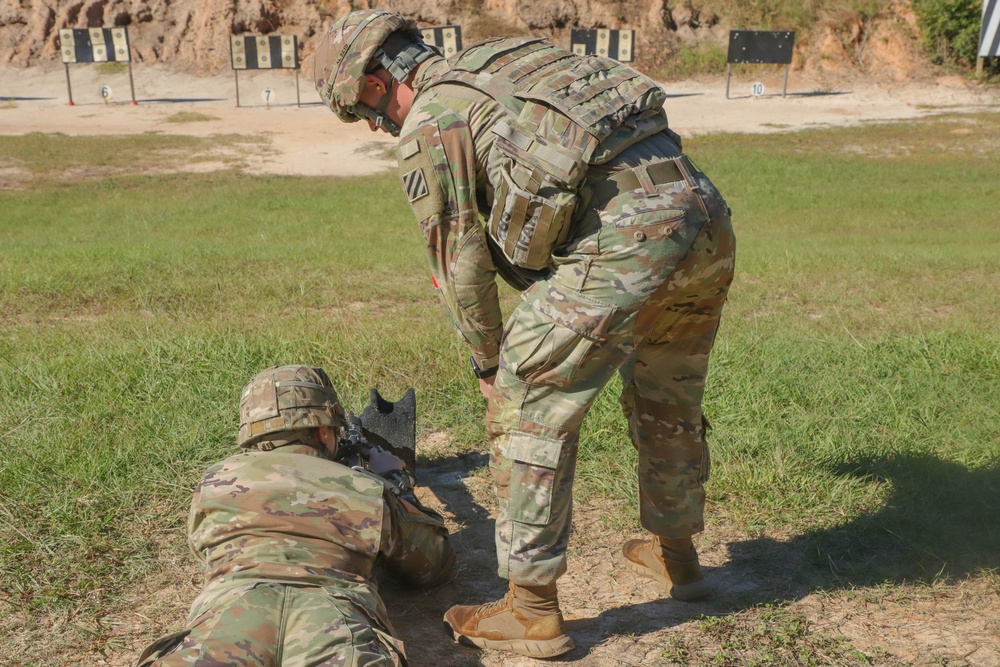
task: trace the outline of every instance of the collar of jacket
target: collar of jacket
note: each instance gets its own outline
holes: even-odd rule
[[[435,78],[441,73],[448,69],[448,65],[447,61],[444,57],[435,55],[430,57],[419,65],[411,85],[415,96],[421,92],[426,86],[429,81]]]

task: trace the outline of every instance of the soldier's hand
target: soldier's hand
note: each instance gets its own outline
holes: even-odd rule
[[[377,450],[373,449],[370,453],[368,463],[369,470],[377,475],[384,476],[388,473],[404,469],[405,465],[402,460],[389,452],[384,450]]]

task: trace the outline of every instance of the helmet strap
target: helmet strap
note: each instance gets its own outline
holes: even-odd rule
[[[375,113],[376,117],[375,122],[378,127],[384,127],[393,137],[398,137],[400,133],[400,128],[391,120],[387,114],[387,110],[388,106],[391,101],[391,93],[397,82],[391,75],[389,81],[385,86],[385,90],[375,109]]]
[[[390,76],[389,82],[385,86],[385,90],[380,99],[376,107],[376,111],[383,113],[385,113],[391,100],[391,93],[396,83],[395,79]]]
[[[384,127],[392,137],[400,137],[401,130],[400,126],[395,123],[386,115],[384,113],[378,112],[376,123],[378,127]]]
[[[286,446],[298,444],[302,444],[310,446],[322,452],[326,452],[326,448],[324,444],[312,436],[311,429],[305,430],[280,432],[266,436],[255,445],[260,451],[269,451]]]
[[[388,106],[391,101],[391,93],[397,82],[394,78],[390,77],[389,83],[385,85],[385,91],[380,98],[378,104],[374,109],[360,103],[355,107],[362,113],[355,113],[366,120],[371,120],[377,127],[386,129],[393,137],[398,137],[401,130],[400,126],[390,119],[387,113]]]

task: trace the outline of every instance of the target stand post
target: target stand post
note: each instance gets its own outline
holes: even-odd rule
[[[69,67],[68,63],[64,63],[66,75],[66,79],[68,95],[68,99],[67,106],[75,106],[72,97],[72,93],[70,76]]]
[[[60,53],[66,72],[68,99],[67,106],[75,106],[72,96],[69,63],[80,63],[127,62],[131,95],[131,105],[138,105],[135,96],[128,30],[126,26],[117,26],[110,28],[68,29],[59,29],[59,43]]]
[[[131,106],[137,106],[138,104],[135,95],[131,60],[129,58],[128,65],[129,81],[130,85],[131,101]]]
[[[240,107],[238,75],[240,70],[277,69],[296,69],[296,88],[297,106],[300,105],[298,72],[299,68],[297,36],[268,35],[264,36],[242,35],[230,35],[231,62],[236,86],[236,106]]]

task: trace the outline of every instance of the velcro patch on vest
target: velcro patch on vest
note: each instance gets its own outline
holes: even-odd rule
[[[428,141],[437,139],[437,126],[433,125],[425,130],[421,128],[402,139],[397,151],[400,181],[409,204],[418,221],[422,222],[444,213],[444,193],[436,171],[437,163],[447,160],[442,151],[437,149]]]
[[[414,139],[399,147],[399,155],[401,159],[407,159],[420,152],[419,140]]]
[[[406,193],[408,201],[411,203],[420,199],[428,194],[428,188],[422,169],[418,167],[404,174],[401,178],[404,190]]]

